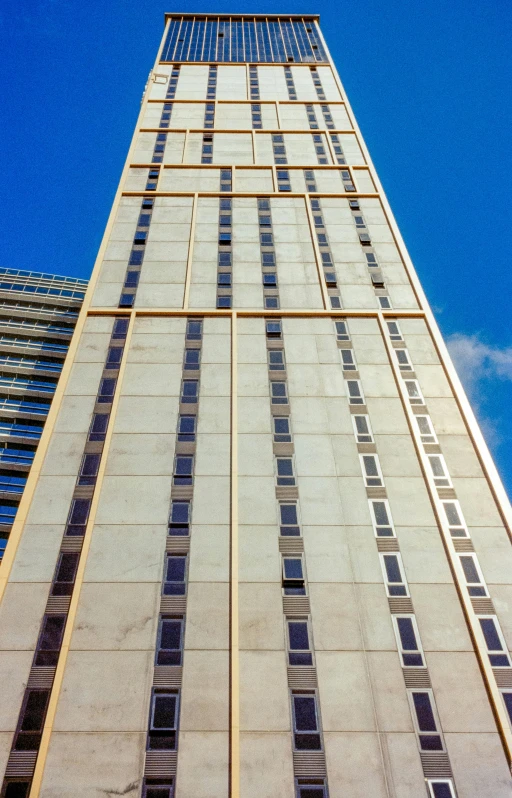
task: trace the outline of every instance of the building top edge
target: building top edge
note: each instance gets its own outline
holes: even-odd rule
[[[189,12],[164,12],[164,21],[170,18],[203,18],[236,19],[240,19],[244,18],[249,19],[295,19],[314,20],[319,21],[321,15],[317,14],[288,14],[284,13],[280,14],[255,14],[245,13],[239,14],[200,12],[193,13]]]
[[[7,277],[23,279],[42,280],[72,284],[77,286],[86,288],[88,284],[87,280],[62,275],[17,269],[13,269],[5,267],[0,267],[0,277]]]

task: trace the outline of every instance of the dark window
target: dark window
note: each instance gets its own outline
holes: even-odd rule
[[[303,566],[301,557],[283,557],[283,590],[285,595],[306,595],[305,583],[303,570]]]
[[[442,740],[440,736],[437,732],[437,727],[431,700],[430,695],[426,692],[413,692],[412,695],[414,707],[416,714],[420,745],[423,750],[428,751],[443,750]]]
[[[512,724],[512,692],[507,691],[502,693],[504,702],[511,722]]]
[[[220,308],[230,308],[232,300],[230,296],[221,296],[217,298],[217,307]]]
[[[102,414],[94,414],[89,434],[89,441],[104,441],[109,419],[109,413]]]
[[[123,293],[120,298],[119,305],[120,308],[129,307],[133,307],[135,299],[135,294],[129,294]]]
[[[376,528],[376,532],[378,536],[393,536],[393,530],[386,505],[384,501],[373,501],[372,505],[375,518]]]
[[[187,323],[187,329],[186,336],[187,340],[201,340],[202,336],[202,321],[190,320]]]
[[[290,457],[277,457],[277,484],[281,486],[295,486],[295,479],[293,465],[293,459]]]
[[[298,785],[297,790],[297,798],[325,798],[326,795],[324,785]]]
[[[160,626],[156,662],[157,665],[181,665],[182,657],[183,629],[183,618],[162,617]]]
[[[186,589],[186,563],[187,559],[186,555],[167,555],[164,587],[163,591],[164,595],[185,595]]]
[[[100,388],[97,400],[98,403],[110,403],[114,395],[116,384],[116,378],[103,378],[100,384]]]
[[[148,746],[150,750],[176,750],[176,734],[178,714],[178,694],[169,692],[159,692],[154,694],[151,706],[150,727]]]
[[[112,338],[117,339],[125,338],[128,330],[129,320],[124,318],[122,319],[116,319],[114,323]]]
[[[288,401],[286,387],[286,383],[282,382],[276,382],[274,380],[271,384],[271,404],[288,404]]]
[[[284,370],[284,350],[269,350],[269,370]]]
[[[419,649],[414,626],[412,618],[408,617],[398,617],[396,621],[400,639],[402,651],[402,658],[404,666],[409,667],[413,666],[420,667],[424,666],[423,657]]]
[[[388,583],[388,594],[391,596],[407,596],[407,591],[401,572],[399,560],[397,555],[384,555],[383,559],[385,567],[387,581]]]
[[[200,363],[200,349],[186,349],[185,352],[184,368],[188,370],[198,370]]]
[[[196,416],[190,415],[180,415],[178,425],[178,441],[192,442],[195,441],[196,423]]]
[[[34,664],[38,667],[55,667],[57,663],[62,641],[66,617],[65,615],[48,615],[44,617],[43,626],[38,645]]]
[[[142,798],[173,798],[173,789],[172,782],[170,781],[159,779],[146,779],[143,790]]]
[[[30,784],[26,781],[11,781],[6,784],[5,793],[4,792],[5,798],[28,798]]]
[[[66,535],[83,535],[85,531],[90,509],[91,501],[90,499],[77,499],[73,500],[67,523]]]
[[[223,273],[219,273],[218,276],[218,285],[225,286],[230,286],[232,281],[232,277],[231,273],[227,272]]]
[[[196,403],[198,396],[198,389],[199,383],[195,380],[183,380],[182,386],[182,390],[181,403]]]
[[[20,728],[16,739],[14,748],[18,751],[34,751],[38,750],[48,702],[50,694],[50,690],[41,690],[36,689],[28,691],[25,699]]]
[[[273,417],[274,433],[274,440],[276,443],[291,442],[290,426],[288,417]]]
[[[298,524],[297,507],[295,503],[282,503],[279,505],[280,511],[280,534],[283,536],[300,536],[300,529]]]
[[[118,368],[122,358],[123,351],[123,347],[112,347],[109,349],[105,368],[109,369],[112,368]]]
[[[289,664],[293,666],[312,666],[313,662],[310,648],[308,624],[307,620],[288,620],[288,626],[289,648]]]
[[[169,525],[169,534],[175,536],[186,536],[189,534],[190,514],[190,502],[182,501],[172,501]]]
[[[489,655],[490,662],[493,667],[506,667],[510,665],[510,661],[508,656],[505,652],[503,644],[500,637],[496,623],[494,618],[479,618],[480,623],[485,639]]]
[[[95,483],[100,461],[100,454],[86,454],[82,461],[80,473],[78,480],[78,485],[92,485]]]
[[[61,553],[59,559],[52,588],[51,594],[55,596],[67,596],[71,595],[79,559],[79,552],[70,552],[66,551]]]
[[[454,798],[454,795],[451,786],[450,782],[443,782],[439,781],[430,784],[431,790],[434,798]]]
[[[294,729],[294,745],[296,750],[321,750],[321,741],[320,737],[317,717],[316,698],[314,695],[301,694],[292,694]]]
[[[174,475],[173,482],[176,485],[192,485],[193,461],[193,456],[177,455],[175,459]]]

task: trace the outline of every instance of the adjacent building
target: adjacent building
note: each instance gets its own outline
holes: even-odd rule
[[[0,766],[4,775],[1,798],[96,798],[121,795],[136,798],[509,798],[512,792],[512,563],[510,506],[433,318],[315,17],[166,14],[165,29],[94,270],[0,570]]]
[[[88,281],[42,273],[0,268],[0,525],[0,560],[3,555],[7,540],[42,433],[85,293]]]

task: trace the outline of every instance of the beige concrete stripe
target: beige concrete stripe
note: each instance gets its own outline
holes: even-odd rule
[[[230,569],[230,798],[238,798],[240,794],[240,719],[239,696],[240,691],[239,678],[239,588],[238,580],[239,556],[238,523],[238,459],[237,370],[237,312],[233,312],[231,317],[231,502]]]
[[[311,240],[314,251],[319,283],[321,289],[324,309],[329,309],[330,302],[322,266],[322,261],[315,230],[314,221],[310,203],[307,195],[303,195],[307,214]]]
[[[91,541],[93,529],[109,452],[129,349],[131,337],[135,322],[135,314],[132,313],[129,324],[114,397],[96,482],[81,552],[64,632],[61,650],[56,670],[42,736],[29,798],[38,798],[40,791],[60,693],[62,686],[72,634],[77,612],[81,589]]]
[[[195,235],[195,230],[198,198],[198,194],[196,192],[193,196],[193,200],[191,222],[189,244],[187,258],[185,284],[183,306],[183,310],[188,310],[191,280],[192,263]]]
[[[406,391],[387,326],[383,317],[379,316],[380,330],[385,343],[389,360],[413,441],[422,471],[455,584],[473,643],[486,689],[492,705],[498,728],[509,764],[512,762],[512,732],[507,713],[490,664],[485,639],[478,618],[475,614],[467,588],[463,570],[453,542],[434,481],[420,437],[418,428],[414,421],[414,415]]]

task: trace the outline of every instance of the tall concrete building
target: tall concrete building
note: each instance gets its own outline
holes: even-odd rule
[[[510,798],[512,741],[512,562],[510,505],[445,348],[315,18],[169,15],[93,275],[0,571],[1,766],[4,798],[106,798]]]
[[[8,538],[44,426],[87,286],[87,281],[50,274],[29,271],[0,268],[0,560],[3,555]]]

